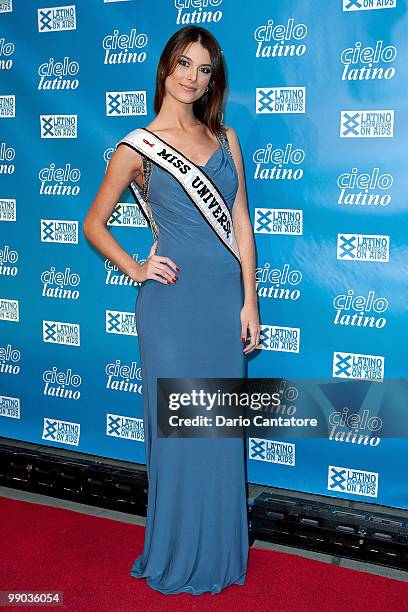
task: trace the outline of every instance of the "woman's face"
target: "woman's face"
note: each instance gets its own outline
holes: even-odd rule
[[[178,56],[176,65],[172,73],[168,75],[165,82],[166,92],[170,94],[180,101],[186,103],[191,103],[200,98],[204,93],[211,79],[211,62],[209,52],[199,42],[194,42],[189,44]]]

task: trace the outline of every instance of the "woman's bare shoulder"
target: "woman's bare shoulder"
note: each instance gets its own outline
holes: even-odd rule
[[[233,137],[235,136],[236,138],[236,133],[234,129],[231,127],[224,124],[223,127],[225,129],[228,136],[232,135]]]

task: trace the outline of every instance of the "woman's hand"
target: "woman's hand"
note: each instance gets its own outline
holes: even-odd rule
[[[156,240],[152,246],[146,261],[142,264],[138,264],[138,268],[135,274],[134,280],[141,283],[148,279],[154,279],[161,283],[166,284],[174,283],[178,280],[178,276],[175,275],[172,269],[175,271],[179,271],[179,269],[175,263],[168,257],[161,255],[156,255],[154,254],[156,250],[158,241]]]
[[[247,332],[249,328],[250,343],[243,350],[244,354],[248,354],[259,344],[260,334],[260,328],[257,304],[255,302],[248,304],[244,303],[240,315],[242,327],[241,330],[242,342],[247,342]]]

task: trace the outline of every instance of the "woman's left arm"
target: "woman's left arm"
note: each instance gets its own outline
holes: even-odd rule
[[[231,128],[225,126],[231,150],[238,176],[239,184],[232,211],[233,227],[240,255],[244,290],[244,304],[241,310],[242,341],[246,342],[248,328],[250,337],[250,342],[243,351],[246,354],[250,352],[259,344],[260,332],[255,275],[255,246],[252,223],[249,216],[246,191],[244,165],[239,141],[235,131]]]

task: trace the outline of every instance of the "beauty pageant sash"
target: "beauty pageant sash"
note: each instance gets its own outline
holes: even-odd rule
[[[240,256],[233,228],[232,218],[228,207],[223,197],[206,173],[182,154],[156,135],[144,128],[137,128],[125,136],[122,140],[117,143],[116,148],[120,144],[126,144],[149,159],[154,163],[170,173],[180,184],[187,194],[203,215],[206,220],[224,244],[240,262]],[[133,180],[131,184],[131,191],[142,213],[148,222],[156,239],[158,235],[158,228],[153,219],[152,212],[148,201],[143,198],[139,185]]]

